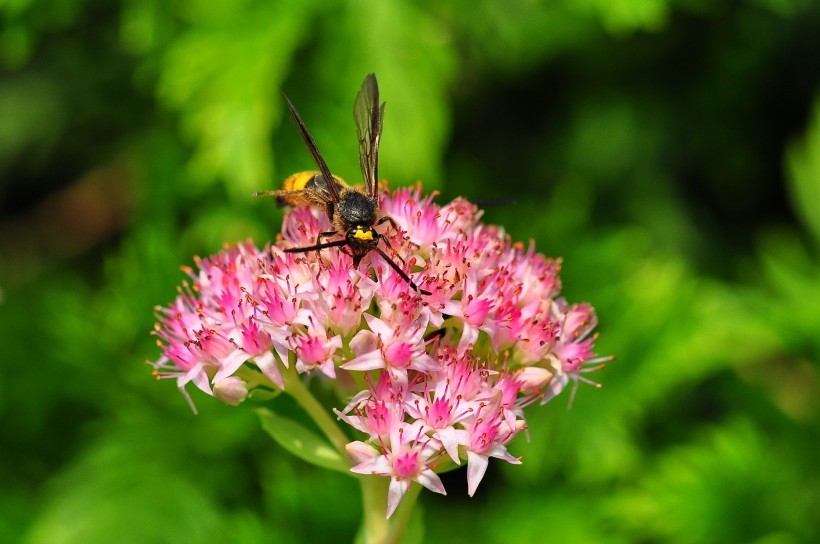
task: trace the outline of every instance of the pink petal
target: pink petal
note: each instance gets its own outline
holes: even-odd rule
[[[515,375],[515,379],[522,383],[522,389],[526,391],[532,391],[540,389],[549,383],[553,376],[553,373],[544,368],[538,367],[525,367]]]
[[[287,342],[277,343],[275,342],[273,346],[276,353],[279,359],[285,368],[289,368],[290,361],[289,356],[290,351],[286,343]]]
[[[320,371],[328,377],[332,379],[336,379],[335,370],[335,366],[331,358],[323,363],[319,367]]]
[[[450,300],[443,303],[442,313],[453,316],[462,316],[462,301],[458,300]]]
[[[521,460],[509,454],[505,446],[497,444],[488,450],[487,454],[488,456],[504,460],[512,464],[521,464]]]

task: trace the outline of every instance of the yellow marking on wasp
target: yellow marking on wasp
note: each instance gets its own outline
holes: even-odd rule
[[[293,174],[284,180],[282,184],[281,190],[286,191],[295,191],[304,190],[307,184],[316,176],[322,174],[318,171],[304,171]],[[339,185],[345,186],[346,185],[343,179],[334,175],[333,177]]]
[[[357,227],[356,231],[352,237],[362,240],[373,240],[373,233],[372,229],[364,229],[361,227]]]
[[[282,190],[291,191],[303,190],[308,182],[316,175],[320,173],[317,171],[304,171],[302,172],[296,173],[288,177],[282,184]]]

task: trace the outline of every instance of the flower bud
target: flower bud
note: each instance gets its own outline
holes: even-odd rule
[[[538,367],[523,367],[516,375],[516,380],[522,383],[522,391],[535,391],[545,386],[549,383],[553,376],[552,372],[544,368]]]
[[[232,376],[221,380],[214,385],[214,394],[218,399],[227,404],[235,406],[239,405],[248,395],[248,389],[245,381],[235,376]]]

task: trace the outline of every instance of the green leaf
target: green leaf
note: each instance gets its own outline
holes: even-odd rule
[[[331,446],[328,442],[299,423],[264,408],[256,409],[264,430],[283,448],[300,458],[314,465],[349,474],[349,464]]]
[[[788,176],[794,207],[807,227],[812,233],[817,241],[820,241],[820,96],[815,104],[812,120],[804,139],[791,144],[787,152]]]
[[[669,14],[669,6],[667,2],[660,2],[656,0],[623,0],[615,3],[610,0],[575,0],[568,3],[574,9],[585,15],[596,15],[608,30],[615,34],[626,34],[636,30],[643,29],[651,31],[659,31],[666,25]]]
[[[413,184],[420,179],[428,190],[440,185],[442,177],[442,161],[451,124],[448,91],[458,53],[438,18],[408,2],[349,2],[331,19],[332,24],[321,33],[321,40],[317,41],[317,55],[329,69],[321,70],[312,77],[312,89],[319,94],[311,107],[307,94],[298,97],[306,112],[318,121],[311,128],[328,160],[348,182],[359,183],[358,163],[355,159],[357,142],[353,136],[352,109],[353,99],[366,73],[373,72],[377,74],[382,102],[386,102],[383,133],[379,156],[380,176],[394,187]],[[339,104],[339,108],[330,108],[326,104]]]
[[[253,10],[237,12],[229,9],[215,20],[205,7],[194,9],[187,16],[194,22],[185,32],[176,36],[163,55],[157,93],[161,101],[168,107],[179,112],[183,133],[195,145],[193,158],[190,166],[195,178],[206,185],[220,178],[228,181],[226,186],[232,194],[244,197],[272,177],[273,166],[269,146],[271,128],[280,121],[282,106],[277,90],[285,76],[293,53],[301,42],[308,20],[309,9],[282,3],[265,3]]]

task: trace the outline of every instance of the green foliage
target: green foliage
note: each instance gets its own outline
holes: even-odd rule
[[[564,257],[562,276],[567,299],[592,301],[600,315],[599,352],[618,357],[599,375],[601,391],[582,384],[569,411],[567,396],[528,411],[529,436],[510,448],[525,461],[519,467],[493,463],[475,498],[466,499],[461,469],[445,475],[447,498],[421,493],[424,516],[413,523],[416,540],[460,542],[817,542],[820,475],[815,458],[820,427],[820,108],[820,6],[805,0],[621,0],[382,2],[83,0],[0,2],[0,402],[2,465],[0,475],[0,542],[232,542],[351,541],[361,512],[354,479],[293,458],[279,445],[297,450],[312,463],[323,439],[299,425],[281,398],[250,400],[237,409],[191,390],[200,415],[195,417],[171,381],[155,382],[142,361],[155,359],[152,307],[172,299],[194,254],[210,255],[225,243],[252,237],[259,245],[275,238],[282,214],[250,192],[276,187],[288,174],[314,167],[284,115],[282,89],[297,105],[333,171],[355,184],[360,178],[351,104],[365,73],[376,72],[387,104],[379,173],[395,187],[422,181],[426,189],[480,200],[513,197],[516,205],[486,205],[484,218],[547,255]],[[265,428],[281,445],[271,442],[247,404],[257,404]]]
[[[815,105],[810,127],[805,139],[790,148],[788,156],[789,180],[791,181],[792,197],[796,211],[815,238],[815,241],[820,242],[820,98]]]
[[[267,409],[261,408],[255,410],[259,417],[263,430],[269,434],[280,446],[301,459],[320,467],[338,471],[350,475],[347,460],[341,458],[328,442],[301,424]]]

